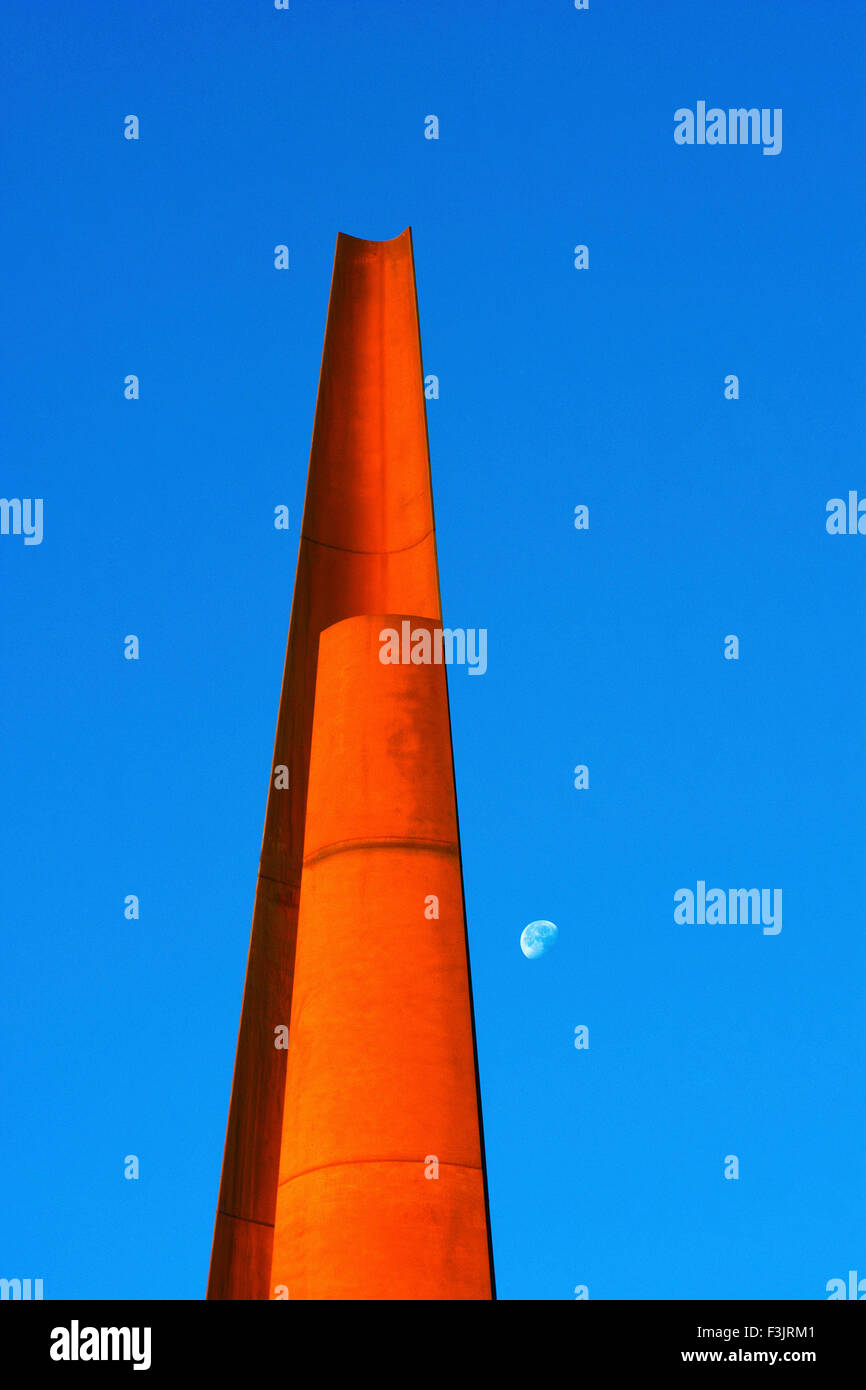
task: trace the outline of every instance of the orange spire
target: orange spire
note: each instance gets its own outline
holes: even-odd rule
[[[384,243],[338,236],[273,765],[289,768],[288,789],[271,777],[208,1288],[209,1299],[273,1299],[275,1284],[288,1285],[289,1297],[490,1297],[490,1274],[446,686],[442,667],[383,666],[370,644],[390,611],[438,622],[440,607],[411,232]],[[341,1268],[347,1245],[335,1246],[333,1164],[347,1167],[341,1226],[353,1245],[354,1274]],[[433,798],[428,814],[448,848],[417,850],[424,839],[410,780],[418,778]],[[329,851],[327,846],[353,837],[341,832],[362,809],[367,819],[366,850]],[[413,1233],[415,1262],[430,1268],[420,1283],[398,1261],[399,1230]],[[415,1033],[397,1027],[410,1001],[424,1024],[429,1054],[422,1067]],[[369,978],[370,936],[392,942],[390,955]],[[310,1008],[331,980],[336,1015],[329,1020]],[[439,1291],[393,1294],[375,1292],[390,1267],[397,1285]],[[304,886],[300,981],[294,984],[302,861]],[[378,1048],[409,1049],[395,1071],[382,1071]],[[402,1191],[412,1170],[415,1215],[386,1197]],[[314,702],[316,710],[317,779],[307,803]],[[424,898],[432,893],[443,903],[439,922],[424,918]],[[378,843],[396,838],[413,842],[398,861]],[[416,754],[407,764],[390,742],[397,729]],[[404,993],[414,951],[421,997]],[[289,1050],[275,1047],[275,1029],[290,1024]],[[439,1179],[423,1177],[428,1153],[442,1165]],[[357,1203],[384,1224],[358,1226]],[[449,1255],[421,1248],[425,1238],[447,1242]],[[346,683],[343,656],[355,660],[356,687]],[[430,724],[436,741],[426,753],[418,742]],[[408,1108],[415,1120],[401,1126],[394,1108]],[[307,1155],[320,1177],[301,1179]],[[432,1107],[412,1087],[441,1097]],[[388,859],[391,887],[377,877]],[[359,872],[367,894],[355,897]]]

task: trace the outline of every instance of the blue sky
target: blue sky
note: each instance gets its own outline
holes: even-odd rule
[[[388,238],[412,225],[425,367],[442,385],[428,412],[444,611],[451,626],[488,628],[488,671],[482,680],[452,668],[450,686],[497,1278],[503,1299],[638,1298],[824,1298],[827,1280],[866,1268],[864,1123],[866,538],[826,534],[826,501],[866,487],[864,464],[864,10],[854,3],[607,3],[380,0],[127,5],[10,2],[3,56],[6,328],[0,348],[7,398],[0,494],[45,499],[43,544],[0,535],[3,973],[0,1275],[45,1278],[45,1297],[202,1298],[205,1286],[335,237]],[[697,103],[783,108],[783,150],[675,145],[673,111]],[[710,886],[783,888],[783,931],[674,924],[673,892],[701,878]],[[537,962],[519,953],[520,929],[535,917],[558,923],[559,945]],[[140,635],[141,661],[123,660],[125,634]],[[277,504],[291,507],[289,534],[272,529]],[[274,271],[275,244],[290,246],[291,270]],[[140,141],[122,138],[127,113],[141,117]],[[573,269],[575,244],[590,246],[590,270]],[[141,400],[123,399],[126,374],[140,376]],[[575,764],[590,766],[590,790],[573,789]],[[722,658],[726,634],[740,636],[740,660]],[[128,893],[141,898],[140,921],[123,919]],[[139,1182],[122,1178],[128,1153],[142,1162]],[[591,508],[588,532],[571,524],[578,503]],[[739,375],[740,400],[723,398],[727,374]],[[590,1027],[589,1051],[572,1046],[577,1024]],[[429,113],[440,117],[440,140],[423,139]],[[739,1180],[723,1179],[726,1154],[740,1160]]]

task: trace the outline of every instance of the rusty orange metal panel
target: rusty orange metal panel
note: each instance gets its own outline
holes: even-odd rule
[[[278,790],[270,780],[207,1294],[212,1299],[268,1299],[287,1052],[274,1048],[274,1027],[290,1017],[318,639],[322,629],[352,615],[398,609],[437,618],[440,611],[421,356],[411,236],[409,229],[390,242],[373,242],[340,235],[337,241],[273,763],[289,767],[290,788]]]
[[[408,622],[433,634],[439,622],[404,614],[352,618],[329,627],[320,639],[271,1286],[273,1296],[294,1299],[490,1299],[492,1290],[473,1028],[445,666],[382,663],[382,632]]]

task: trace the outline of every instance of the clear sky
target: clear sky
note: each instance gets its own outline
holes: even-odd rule
[[[827,1280],[866,1268],[864,1123],[866,535],[827,535],[826,501],[866,488],[864,203],[866,9],[854,2],[592,3],[582,12],[569,0],[314,0],[130,4],[8,0],[2,60],[6,405],[0,495],[44,499],[43,543],[0,535],[2,992],[0,1276],[44,1277],[46,1297],[200,1298],[204,1295],[336,232],[379,239],[413,228],[425,370],[441,380],[428,411],[443,601],[449,625],[488,629],[488,673],[449,672],[497,1278],[503,1299],[640,1298],[824,1298]],[[783,109],[783,150],[674,143],[674,111],[697,105]],[[697,885],[783,889],[783,930],[674,923],[674,892]],[[519,952],[520,929],[536,917],[559,925],[556,949],[532,962]],[[140,661],[123,660],[125,635],[140,636]],[[273,529],[276,505],[290,506],[290,532]],[[125,895],[140,896],[140,921],[124,920]],[[125,1155],[140,1157],[140,1180],[123,1179]],[[140,376],[140,400],[123,399],[127,374]],[[123,139],[126,115],[140,117],[140,140]],[[290,270],[273,268],[278,243],[290,247]],[[589,766],[589,790],[573,788],[575,765]],[[589,270],[574,269],[575,245],[589,246]],[[576,505],[589,506],[589,530],[574,529]],[[739,636],[739,660],[723,657],[727,635]]]

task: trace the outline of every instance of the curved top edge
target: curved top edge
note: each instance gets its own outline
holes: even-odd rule
[[[405,241],[411,241],[411,226],[407,226],[401,233],[391,239],[375,240],[359,238],[343,232],[337,232],[337,244],[345,243],[351,247],[360,249],[365,248],[375,249],[390,246],[394,246]]]
[[[387,624],[391,627],[404,621],[421,625],[428,625],[434,629],[443,627],[443,620],[441,616],[436,616],[404,612],[387,612],[383,613],[373,613],[355,614],[335,621],[322,628],[319,633],[320,639],[326,634],[333,634],[338,629],[348,630],[351,624],[360,629],[366,627],[370,630],[377,625],[381,626]]]

